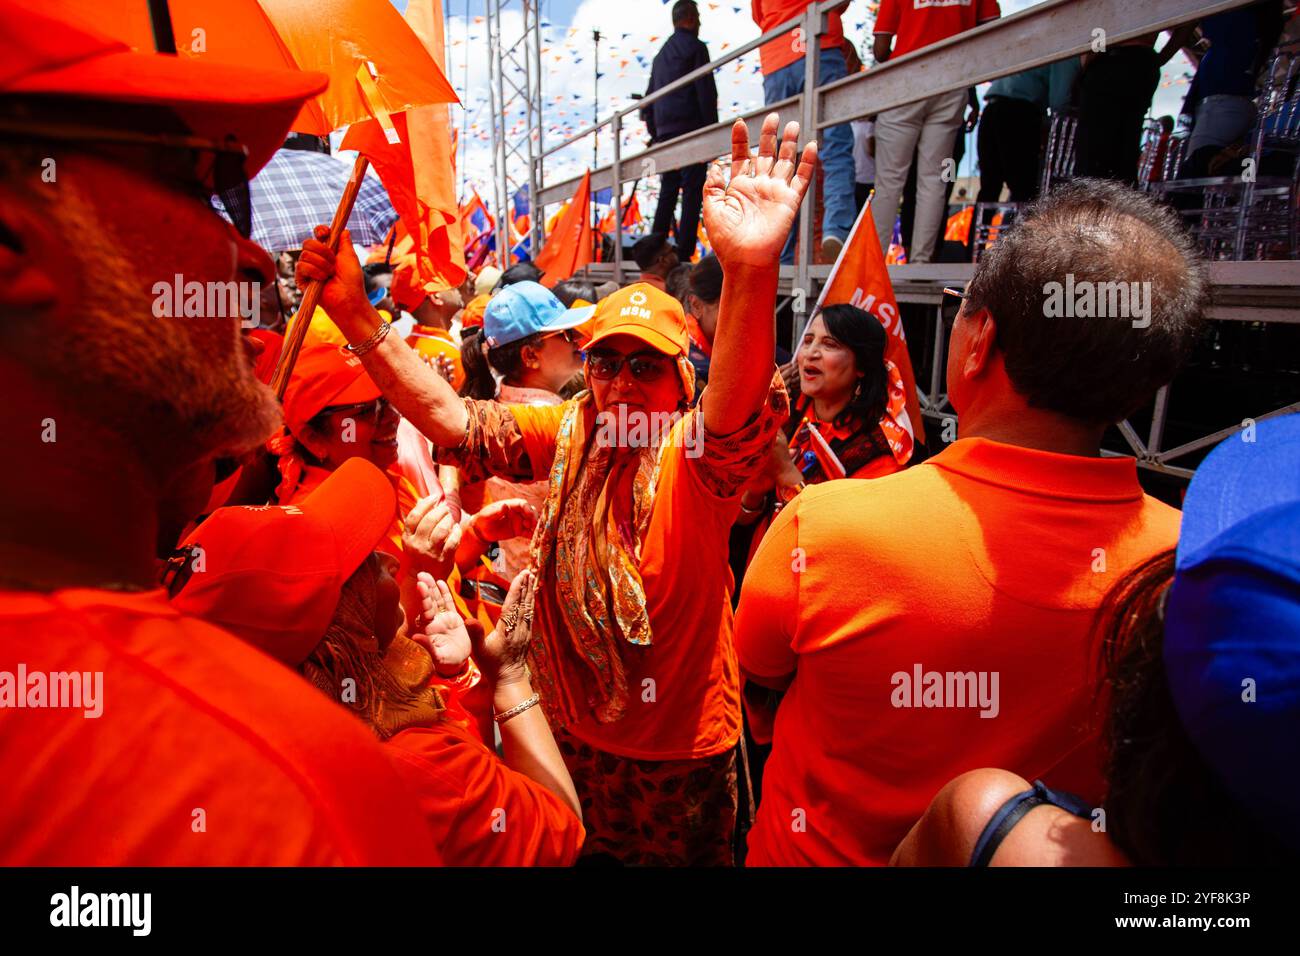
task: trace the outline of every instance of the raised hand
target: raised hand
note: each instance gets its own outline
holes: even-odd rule
[[[475,659],[481,669],[497,686],[527,679],[526,656],[532,636],[536,575],[531,569],[525,568],[513,579],[496,628],[474,643]]]
[[[437,670],[443,674],[451,674],[461,670],[471,651],[471,640],[465,622],[456,608],[446,581],[434,579],[428,572],[420,572],[416,577],[422,604],[422,610],[410,639],[424,646],[432,656]]]
[[[296,281],[302,289],[310,279],[325,282],[319,305],[333,316],[366,311],[370,308],[365,292],[361,267],[352,244],[349,231],[344,230],[341,236],[338,253],[331,251],[327,243],[329,232],[328,226],[318,225],[314,231],[315,237],[304,242],[296,267]]]
[[[711,165],[704,189],[703,220],[712,247],[724,269],[733,266],[775,267],[813,173],[817,153],[815,141],[807,143],[799,157],[797,145],[799,125],[794,122],[787,123],[778,148],[777,141],[778,117],[774,112],[764,119],[757,156],[751,156],[747,128],[743,120],[737,120],[732,129],[731,177],[728,183],[718,162]]]
[[[402,532],[403,551],[409,566],[416,571],[427,571],[436,579],[447,578],[454,565],[456,552],[462,536],[461,526],[454,520],[450,505],[440,493],[422,498],[404,518]]]

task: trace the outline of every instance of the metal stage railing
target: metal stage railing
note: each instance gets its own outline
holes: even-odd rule
[[[1252,2],[1234,0],[1050,0],[833,83],[817,87],[819,42],[827,14],[840,0],[823,0],[775,29],[734,48],[712,62],[561,141],[538,148],[533,161],[533,222],[545,221],[545,207],[570,199],[579,177],[551,183],[543,175],[547,157],[605,129],[612,130],[613,162],[591,171],[591,189],[612,188],[615,222],[622,222],[622,184],[728,154],[732,118],[627,156],[622,155],[620,133],[625,118],[674,90],[757,49],[764,42],[802,28],[808,91],[743,115],[754,139],[764,116],[773,111],[800,121],[803,130],[819,130],[944,92],[962,89],[1091,50],[1100,35],[1108,45],[1160,31]],[[1300,262],[1220,262],[1212,265],[1215,295],[1211,318],[1233,322],[1300,324]],[[924,414],[938,421],[955,418],[942,387],[945,312],[941,287],[969,280],[972,264],[895,265],[889,268],[899,303],[933,306],[935,327],[917,369],[918,384],[924,367],[929,373],[928,387],[919,385]],[[1142,468],[1188,478],[1192,471],[1174,461],[1206,448],[1243,425],[1236,425],[1164,448],[1170,389],[1160,390],[1145,438],[1127,421],[1118,429]],[[830,269],[811,262],[815,225],[808,203],[802,216],[795,265],[781,268],[783,303],[794,309],[790,347],[802,329],[803,309],[811,307]],[[637,274],[623,259],[622,243],[614,242],[614,262],[587,267],[589,276],[625,282]],[[1298,401],[1252,416],[1253,421],[1300,409]],[[914,312],[908,334],[917,329]]]

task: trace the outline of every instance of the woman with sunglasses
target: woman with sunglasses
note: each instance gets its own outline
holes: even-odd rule
[[[736,747],[740,734],[739,676],[733,647],[727,541],[743,487],[788,412],[788,399],[775,368],[775,307],[780,255],[815,165],[816,145],[797,150],[798,125],[790,122],[781,136],[775,113],[766,117],[755,156],[742,120],[733,125],[730,180],[715,164],[705,185],[704,223],[725,275],[708,387],[692,409],[693,379],[684,314],[676,300],[642,283],[621,290],[599,303],[585,369],[588,390],[559,406],[533,407],[461,398],[388,331],[365,299],[346,232],[337,255],[318,239],[306,242],[299,263],[300,279],[324,282],[322,301],[387,397],[453,462],[470,473],[548,482],[548,494],[530,550],[538,574],[535,636],[529,648],[529,668],[581,798],[589,837],[583,853],[603,853],[626,863],[729,865],[737,803]]]
[[[267,446],[276,457],[281,479],[275,493],[275,504],[294,505],[302,501],[347,460],[360,457],[377,467],[390,481],[398,499],[390,528],[379,548],[399,561],[398,580],[407,621],[415,621],[423,604],[416,585],[417,573],[424,570],[440,581],[451,574],[461,533],[440,493],[421,499],[411,481],[397,472],[399,414],[380,392],[359,361],[345,346],[310,340],[302,347],[283,400],[285,427]],[[464,694],[477,684],[478,673],[469,657],[468,640],[446,642],[435,657],[438,675]]]

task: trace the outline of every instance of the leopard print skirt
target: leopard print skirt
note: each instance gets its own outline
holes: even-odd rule
[[[709,758],[674,761],[650,761],[625,758],[599,751],[570,735],[558,731],[556,739],[580,798],[587,835],[582,856],[606,854],[626,865],[655,866],[733,866],[733,840],[737,809],[737,762],[735,749]]]

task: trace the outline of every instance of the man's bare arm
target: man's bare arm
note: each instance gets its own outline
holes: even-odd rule
[[[780,253],[811,178],[816,161],[816,142],[808,142],[800,156],[797,146],[799,124],[788,123],[778,145],[776,113],[767,115],[762,128],[757,156],[750,157],[747,126],[740,119],[733,125],[731,175],[728,183],[717,165],[711,167],[704,191],[704,223],[724,275],[717,330],[702,413],[708,433],[726,436],[745,426],[761,406],[770,389],[775,365],[775,305]]]

